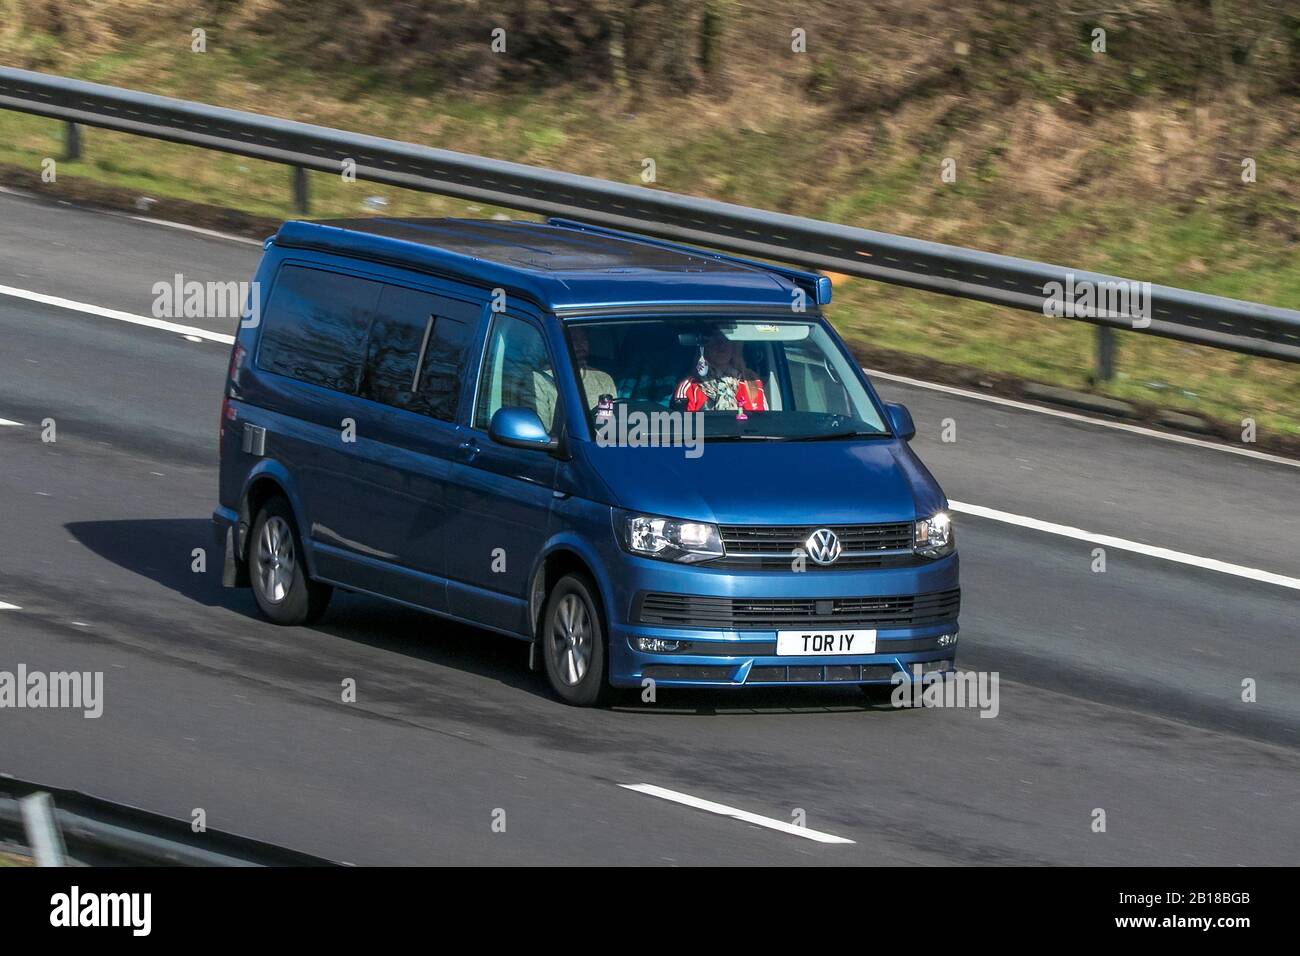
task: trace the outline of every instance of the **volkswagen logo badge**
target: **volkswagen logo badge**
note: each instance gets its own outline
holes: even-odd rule
[[[813,532],[805,542],[805,549],[814,562],[819,565],[829,565],[835,562],[841,555],[841,544],[835,533],[828,528],[822,528]]]

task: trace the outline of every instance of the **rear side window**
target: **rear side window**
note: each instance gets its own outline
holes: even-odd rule
[[[266,311],[257,360],[258,368],[345,393],[355,393],[361,374],[368,330],[383,286],[379,283],[333,272],[286,264],[280,270]]]
[[[481,307],[401,287],[385,286],[371,330],[365,369],[360,390],[361,397],[449,421],[454,420],[461,383],[462,364],[467,342]]]

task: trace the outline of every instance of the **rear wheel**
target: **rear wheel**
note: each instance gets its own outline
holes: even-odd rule
[[[611,690],[608,680],[608,652],[604,623],[594,584],[586,575],[570,574],[559,579],[549,595],[544,613],[541,638],[547,677],[556,694],[566,702],[578,706],[591,706],[609,701]]]
[[[264,615],[274,623],[289,626],[313,623],[319,620],[327,608],[332,592],[330,586],[311,581],[307,576],[304,554],[291,507],[283,497],[274,497],[265,503],[254,520],[252,528],[249,558],[249,572],[256,602]]]

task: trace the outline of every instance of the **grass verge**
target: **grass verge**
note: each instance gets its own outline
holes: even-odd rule
[[[1295,242],[1249,226],[1281,199],[1264,189],[1245,200],[1175,200],[1156,190],[1145,203],[1127,188],[1045,192],[1040,184],[1013,176],[1005,142],[976,133],[941,132],[918,145],[914,127],[948,130],[955,105],[940,98],[915,104],[906,117],[875,118],[861,130],[840,130],[830,149],[815,129],[826,118],[801,107],[797,100],[685,97],[634,107],[609,94],[556,89],[539,93],[409,96],[347,77],[323,88],[315,74],[271,68],[274,56],[212,52],[198,57],[145,46],[130,54],[105,55],[76,64],[75,72],[87,78],[395,138],[638,183],[644,158],[654,158],[661,187],[1174,285],[1286,306],[1300,302],[1300,263]],[[1202,416],[1223,436],[1240,438],[1242,419],[1254,419],[1261,444],[1300,442],[1300,366],[1120,332],[1116,379],[1096,383],[1092,370],[1094,331],[1091,326],[858,280],[840,283],[829,315],[855,350],[883,361],[972,370],[1081,390]],[[91,129],[84,132],[83,159],[58,163],[54,194],[91,182],[146,200],[227,208],[270,222],[292,217],[288,169],[278,165]],[[315,173],[309,175],[313,218],[381,213],[398,216],[492,216],[504,210]],[[11,169],[5,181],[29,179],[62,153],[61,126],[41,118],[0,111],[0,162]],[[1075,165],[1121,183],[1141,144],[1115,137],[1075,147],[1087,153]],[[1300,175],[1300,158],[1264,151],[1256,160],[1274,176]],[[962,172],[956,184],[939,183],[939,162],[955,152]],[[1038,108],[1031,103],[1019,111],[1033,118]]]

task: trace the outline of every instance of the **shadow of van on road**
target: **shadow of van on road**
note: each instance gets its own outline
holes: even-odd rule
[[[528,646],[519,640],[372,597],[336,590],[327,614],[312,630],[394,654],[482,676],[558,703],[542,674],[528,671]],[[224,608],[266,626],[248,589],[226,589],[221,584],[223,552],[213,539],[211,522],[206,518],[161,518],[71,522],[64,527],[72,536],[94,554],[130,572],[153,581],[205,608]],[[613,706],[623,713],[691,716],[773,713],[793,714],[862,709],[869,706],[854,688],[660,688],[654,702],[643,701],[641,690],[631,689],[617,693]],[[205,571],[195,571],[195,549],[204,549]]]
[[[336,589],[327,614],[311,630],[410,658],[484,676],[543,697],[552,698],[543,676],[527,670],[528,648],[522,641],[375,598]],[[223,549],[213,540],[211,521],[205,518],[160,518],[73,522],[64,525],[72,537],[96,555],[125,570],[155,582],[205,608],[223,608],[257,622],[260,627],[273,628],[260,614],[248,588],[229,589],[222,586]],[[194,550],[204,549],[205,570],[196,572]]]
[[[230,606],[221,583],[221,552],[214,544],[211,521],[204,519],[182,518],[71,522],[64,527],[73,537],[91,551],[121,568],[156,582],[204,606]],[[204,572],[195,572],[195,549],[203,549]]]

